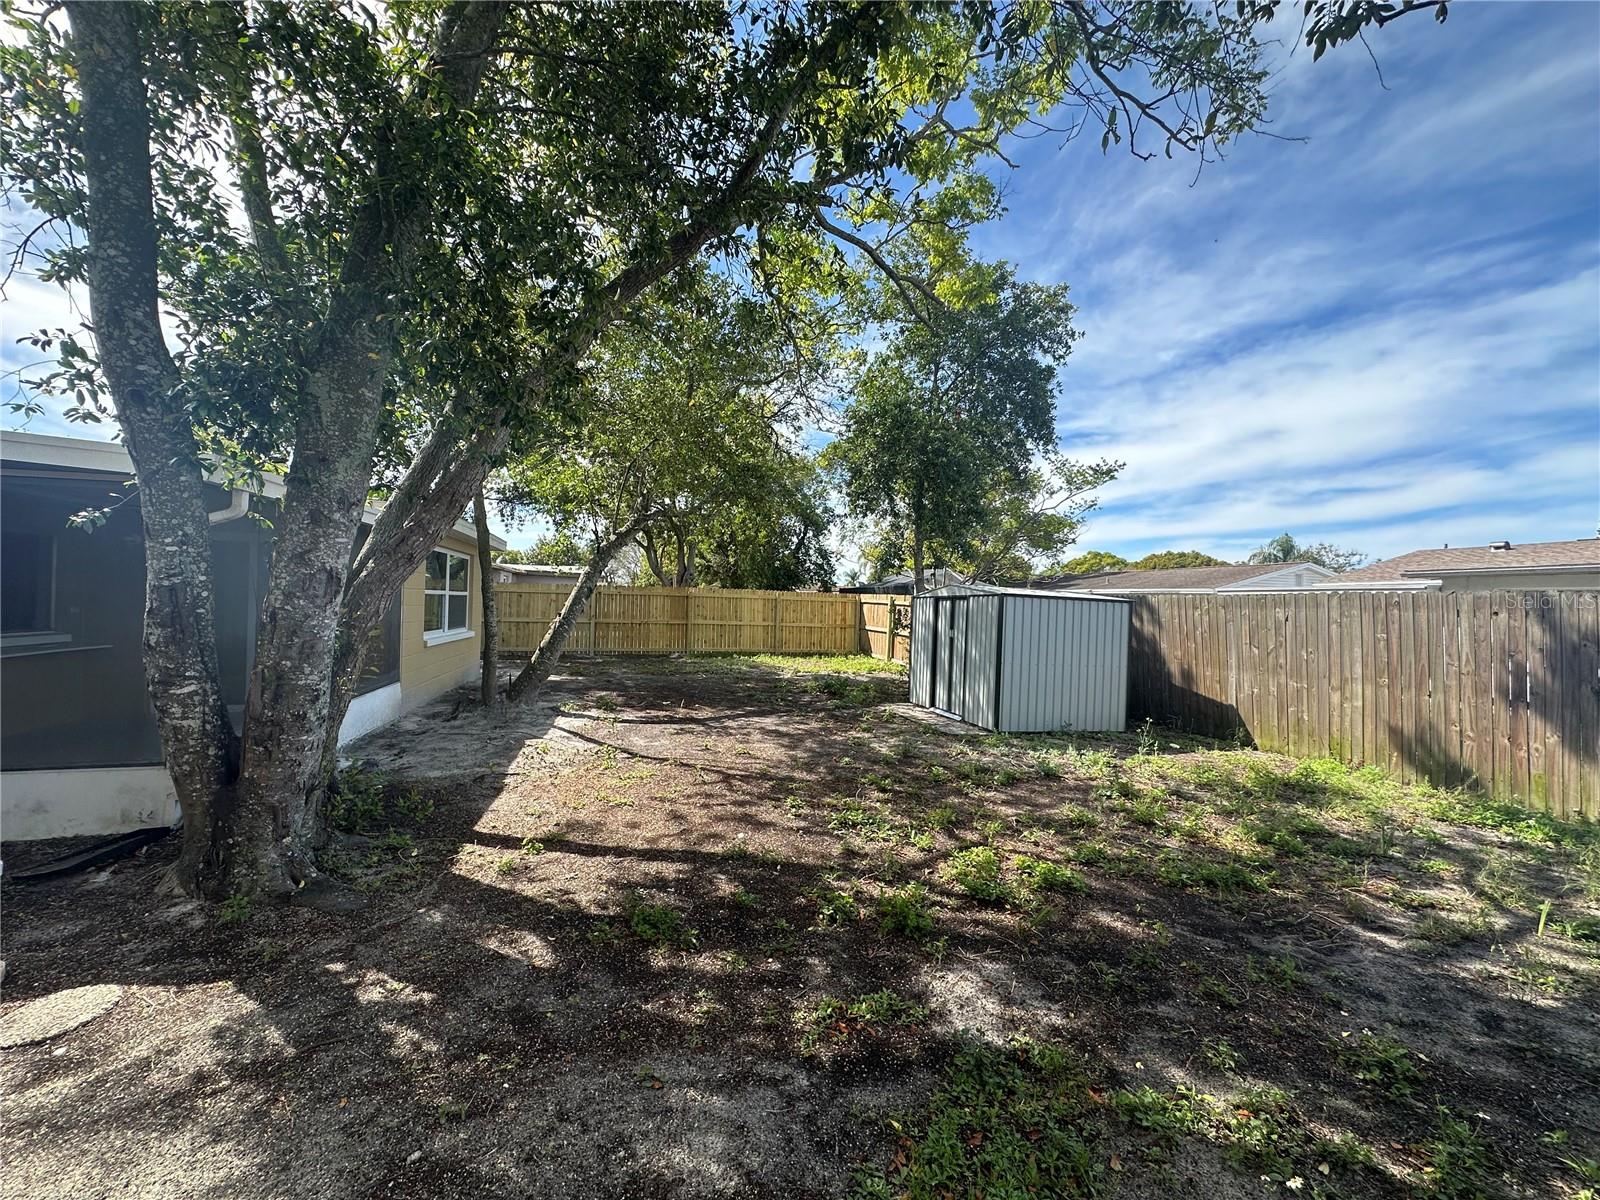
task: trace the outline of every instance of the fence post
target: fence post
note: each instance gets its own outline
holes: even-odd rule
[[[780,652],[779,636],[780,630],[779,622],[780,610],[780,601],[778,595],[774,594],[770,597],[771,605],[771,612],[768,651],[772,653]]]

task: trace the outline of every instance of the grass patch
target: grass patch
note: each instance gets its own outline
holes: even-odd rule
[[[837,1047],[869,1037],[881,1037],[893,1030],[908,1030],[924,1023],[928,1015],[927,1008],[889,989],[884,989],[847,1001],[828,995],[813,1005],[800,1008],[795,1015],[802,1054],[810,1054],[826,1047]]]
[[[926,887],[919,884],[911,884],[882,893],[876,902],[881,932],[920,941],[931,935],[934,929],[934,918]]]
[[[890,1122],[899,1142],[889,1165],[859,1171],[852,1194],[855,1200],[942,1200],[947,1197],[1091,1196],[1099,1192],[1103,1168],[1085,1124],[1092,1103],[1082,1061],[1059,1047],[1022,1041],[1005,1050],[983,1047],[966,1047],[955,1056],[924,1114],[914,1119]]]
[[[740,658],[755,665],[804,674],[831,674],[906,677],[909,669],[903,664],[875,658],[866,654],[844,655],[796,655],[756,654]]]
[[[669,905],[647,903],[635,894],[625,912],[628,927],[635,937],[647,944],[688,950],[696,945],[698,936],[696,930],[687,926],[681,913]]]

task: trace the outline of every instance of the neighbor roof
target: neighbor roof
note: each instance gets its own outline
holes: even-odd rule
[[[1269,563],[1145,570],[1111,571],[1085,575],[1069,575],[1035,581],[1031,587],[1043,590],[1144,592],[1151,591],[1209,590],[1228,586],[1293,568],[1313,565],[1304,563]]]
[[[1520,544],[1496,543],[1484,546],[1454,547],[1414,551],[1337,576],[1334,586],[1365,582],[1426,578],[1462,573],[1533,572],[1548,570],[1593,568],[1600,573],[1600,538]]]

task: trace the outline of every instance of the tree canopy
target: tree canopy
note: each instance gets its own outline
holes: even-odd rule
[[[1229,565],[1226,561],[1194,550],[1172,551],[1153,552],[1129,564],[1129,570],[1161,570],[1182,568],[1224,566]]]
[[[1360,567],[1367,557],[1363,552],[1338,548],[1330,543],[1322,542],[1302,545],[1286,532],[1259,546],[1248,558],[1248,562],[1259,564],[1305,562],[1316,564],[1334,572],[1344,572]]]
[[[1124,557],[1108,551],[1091,550],[1067,560],[1055,568],[1056,572],[1068,574],[1087,574],[1106,571],[1128,569],[1130,564]]]

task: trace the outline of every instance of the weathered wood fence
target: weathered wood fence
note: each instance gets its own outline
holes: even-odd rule
[[[1441,786],[1466,785],[1568,816],[1600,817],[1600,592],[1495,592],[1449,594],[1417,592],[1308,592],[1254,596],[1168,595],[1140,597],[1133,607],[1129,714],[1224,738],[1242,730],[1263,749],[1377,765],[1402,780],[1428,780]]]
[[[857,653],[863,651],[862,601],[879,597],[848,594],[718,589],[601,586],[591,600],[568,645],[574,651],[649,654],[680,652],[812,653],[829,654]],[[534,651],[571,589],[567,585],[510,583],[496,585],[502,649],[509,652]]]
[[[855,597],[860,601],[862,634],[861,651],[881,659],[909,663],[910,655],[910,597],[884,594],[862,594]]]

